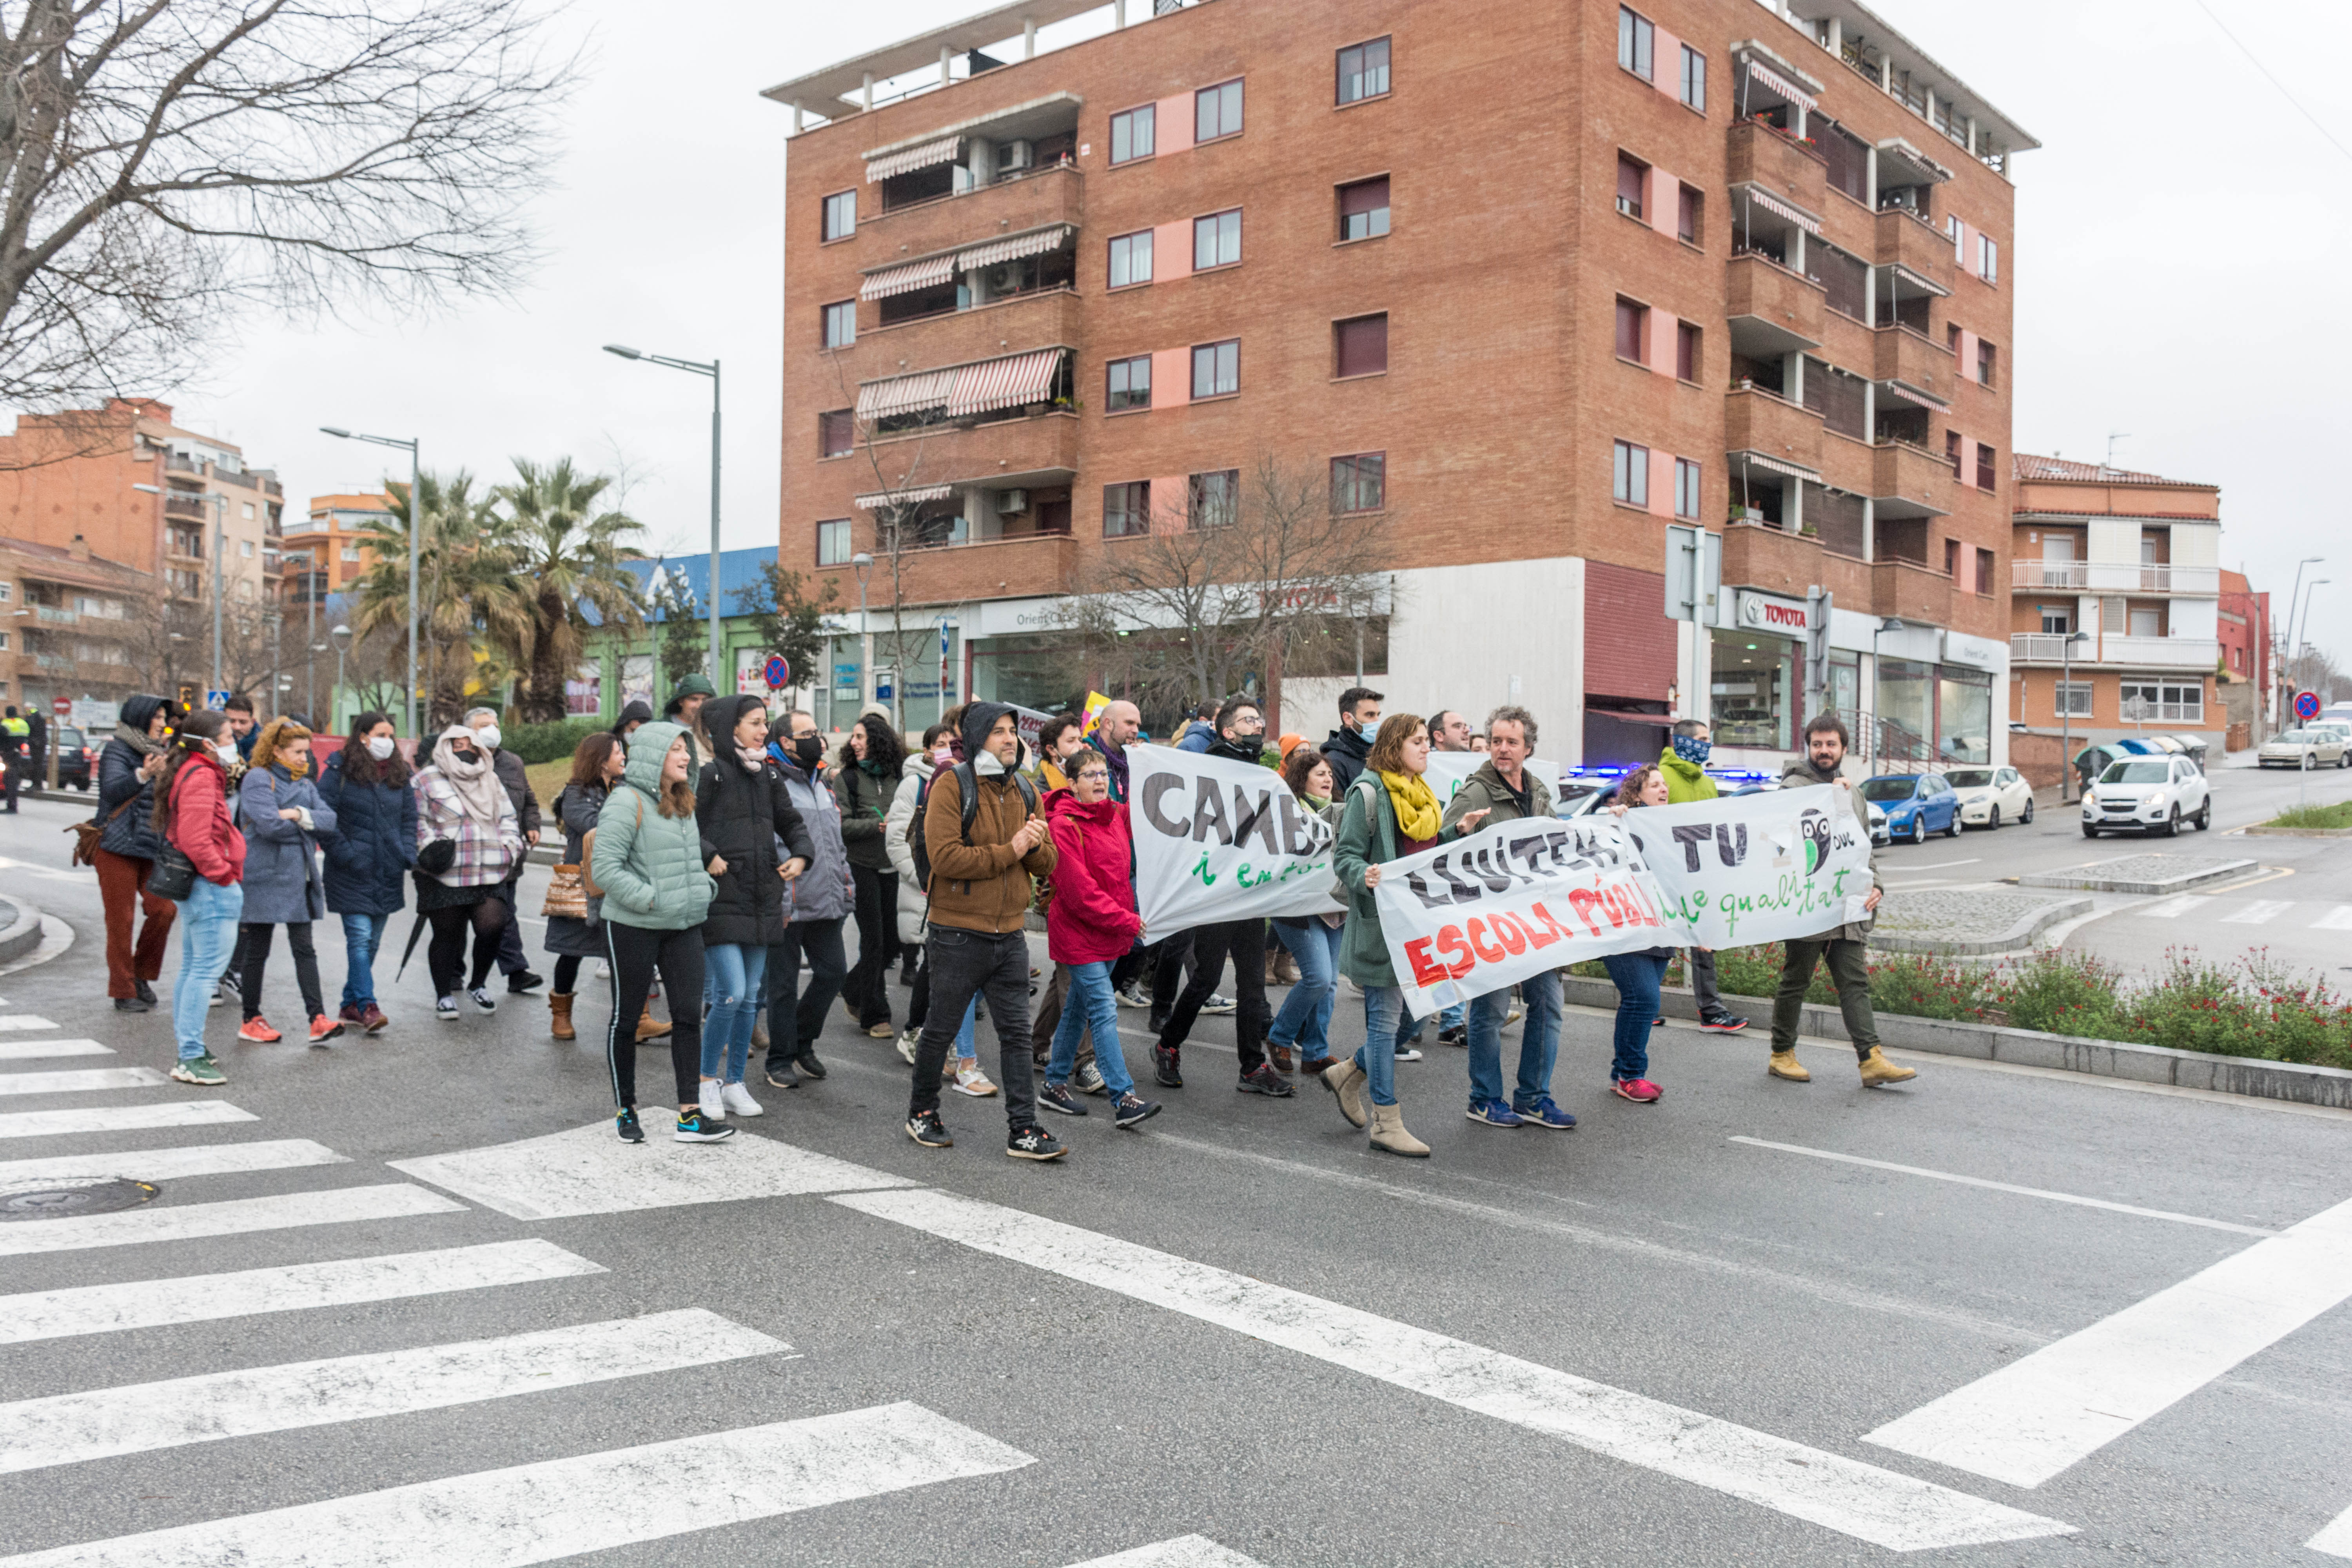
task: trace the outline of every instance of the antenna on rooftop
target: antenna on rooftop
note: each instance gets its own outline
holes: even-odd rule
[[[2130,438],[2130,432],[2110,432],[2107,437],[2107,450],[2106,458],[2104,466],[2109,468],[2113,468],[2116,444],[2120,440]]]

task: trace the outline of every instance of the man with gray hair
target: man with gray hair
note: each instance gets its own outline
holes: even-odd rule
[[[513,803],[526,845],[535,847],[541,839],[541,810],[520,758],[503,750],[498,713],[488,707],[475,707],[467,712],[462,722],[475,732],[477,743],[492,757],[495,774]],[[499,936],[496,963],[507,978],[509,994],[526,994],[544,983],[542,977],[530,971],[520,934],[519,884],[523,860],[517,860],[513,877],[499,886],[493,896],[506,903],[508,913]]]

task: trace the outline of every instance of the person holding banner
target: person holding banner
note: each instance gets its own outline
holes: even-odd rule
[[[1662,1089],[1646,1078],[1649,1037],[1660,1016],[1664,976],[1677,949],[1664,946],[1604,954],[1601,961],[1620,995],[1613,1029],[1612,1093],[1638,1104],[1653,1104],[1662,1097]],[[1670,805],[1667,781],[1657,764],[1643,764],[1621,780],[1614,802],[1607,808],[1612,816],[1622,819],[1631,808]]]
[[[1427,729],[1418,716],[1400,712],[1382,721],[1358,779],[1347,789],[1332,864],[1348,908],[1339,970],[1364,991],[1367,1047],[1319,1075],[1351,1125],[1370,1128],[1371,1146],[1407,1157],[1426,1157],[1430,1152],[1403,1124],[1394,1089],[1394,1047],[1404,1006],[1375,897],[1384,864],[1460,837],[1480,827],[1488,814],[1484,808],[1466,810],[1454,825],[1443,824],[1440,805],[1425,781],[1430,746]]]
[[[1111,963],[1133,947],[1142,930],[1134,887],[1134,852],[1126,805],[1108,800],[1108,769],[1101,756],[1082,751],[1071,763],[1070,786],[1046,796],[1046,810],[1056,858],[1047,913],[1049,955],[1068,979],[1068,999],[1054,1033],[1040,1103],[1067,1115],[1088,1114],[1070,1087],[1080,1037],[1090,1029],[1097,1043],[1096,1063],[1110,1100],[1115,1126],[1131,1129],[1162,1109],[1137,1095],[1118,1040],[1118,1005],[1110,985]]]
[[[1677,805],[1719,798],[1716,781],[1703,771],[1711,752],[1710,725],[1702,719],[1683,719],[1675,722],[1658,765],[1665,779],[1669,804]],[[1701,1029],[1722,1034],[1738,1033],[1748,1027],[1748,1019],[1731,1013],[1720,1001],[1713,950],[1693,947],[1685,952]]]
[[[1273,934],[1297,961],[1297,976],[1268,1034],[1268,1051],[1277,1071],[1289,1072],[1294,1047],[1300,1059],[1298,1072],[1318,1074],[1339,1064],[1330,1051],[1328,1026],[1336,1004],[1339,952],[1345,921],[1338,914],[1274,917]],[[1289,751],[1282,769],[1282,777],[1300,804],[1337,829],[1339,815],[1330,763],[1315,748],[1298,744]]]

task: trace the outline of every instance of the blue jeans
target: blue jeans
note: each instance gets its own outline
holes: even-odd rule
[[[1309,1060],[1331,1056],[1328,1029],[1337,1001],[1337,957],[1344,928],[1330,927],[1313,916],[1297,928],[1278,922],[1273,927],[1276,937],[1296,957],[1301,980],[1292,987],[1268,1034],[1269,1045],[1297,1048]]]
[[[373,963],[390,922],[389,915],[373,915],[346,912],[341,915],[347,952],[347,974],[341,999],[341,1006],[362,1008],[376,1002],[372,975]]]
[[[706,988],[712,1004],[703,1028],[700,1048],[700,1074],[704,1079],[721,1078],[728,1083],[742,1082],[752,1030],[761,1001],[769,948],[764,944],[711,944],[705,948]]]
[[[1096,1044],[1096,1063],[1113,1101],[1134,1089],[1133,1080],[1126,1066],[1118,1031],[1118,1006],[1110,980],[1111,962],[1068,964],[1069,987],[1052,1045],[1045,1077],[1050,1085],[1066,1084],[1074,1068],[1080,1037],[1090,1030]]]
[[[198,875],[188,898],[177,904],[183,959],[173,998],[173,1017],[179,1059],[189,1060],[207,1055],[204,1036],[211,996],[225,972],[238,933],[243,906],[242,884],[217,885]]]
[[[1646,1077],[1648,1043],[1654,1020],[1659,1016],[1661,986],[1670,959],[1641,952],[1605,955],[1602,961],[1622,998],[1615,1015],[1612,1081],[1624,1082]]]
[[[1561,994],[1557,972],[1547,970],[1522,982],[1527,1005],[1512,1108],[1524,1111],[1548,1094],[1558,1049],[1561,1016]],[[1467,1009],[1467,1053],[1473,1102],[1499,1099],[1502,1093],[1500,1034],[1512,997],[1511,987],[1474,997]]]
[[[1376,1105],[1390,1106],[1397,1104],[1394,1089],[1395,1041],[1410,1033],[1414,1021],[1403,1005],[1402,988],[1375,986],[1364,988],[1367,1046],[1355,1052],[1354,1063],[1367,1074],[1369,1095]],[[1381,1048],[1371,1048],[1371,1042],[1380,1042]]]

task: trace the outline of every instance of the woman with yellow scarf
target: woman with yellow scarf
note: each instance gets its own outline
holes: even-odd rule
[[[1394,1089],[1394,1047],[1403,1010],[1402,994],[1390,961],[1375,896],[1384,864],[1474,832],[1488,813],[1469,811],[1452,827],[1441,827],[1442,805],[1425,780],[1431,742],[1424,721],[1415,715],[1391,714],[1381,725],[1361,773],[1346,793],[1334,852],[1334,868],[1348,906],[1338,969],[1364,991],[1367,1043],[1354,1057],[1326,1068],[1320,1076],[1351,1125],[1370,1128],[1371,1146],[1407,1157],[1426,1157],[1431,1150],[1404,1129]]]

